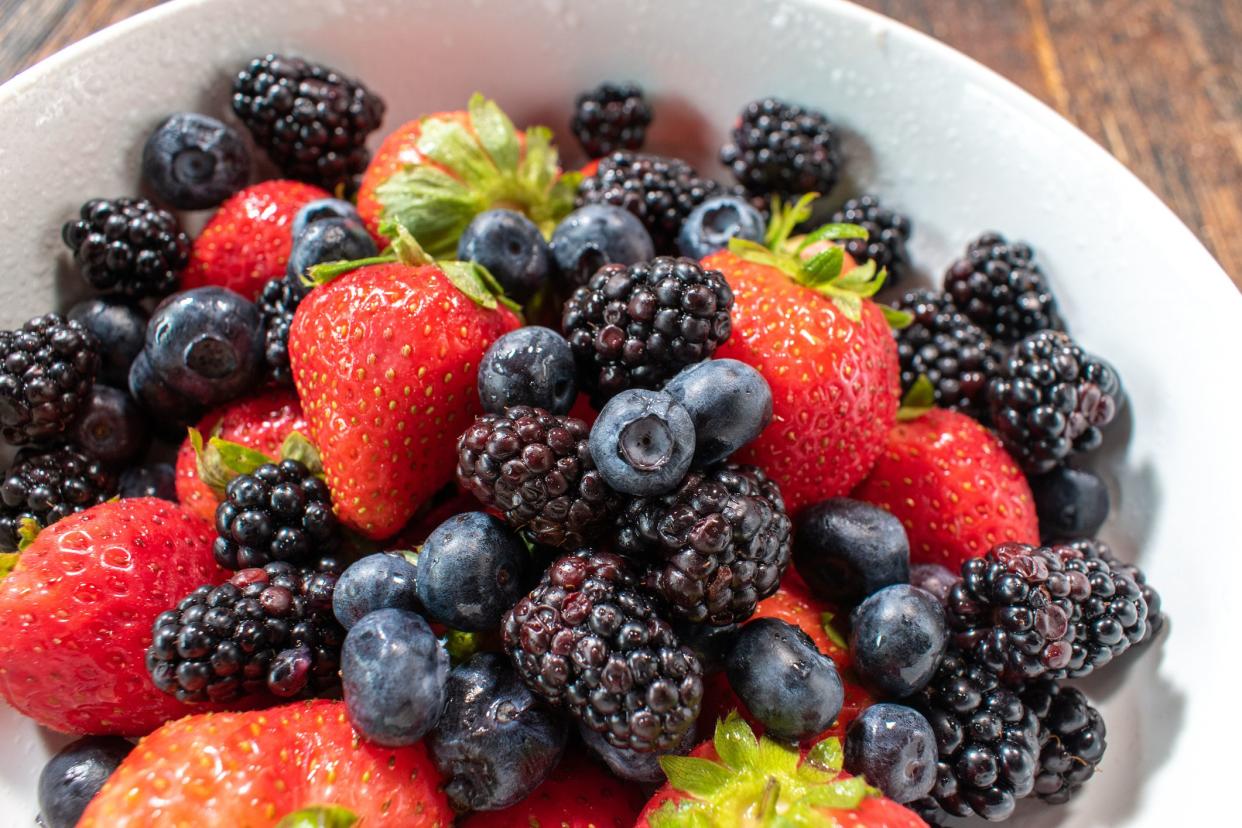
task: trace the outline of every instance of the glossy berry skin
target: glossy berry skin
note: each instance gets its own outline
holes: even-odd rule
[[[123,498],[149,497],[177,502],[175,483],[175,468],[169,463],[151,463],[149,464],[129,467],[122,472],[119,479],[118,494]]]
[[[1003,343],[1014,343],[1031,334],[1045,330],[1064,330],[1057,303],[1046,277],[1034,259],[1035,254],[1030,245],[1022,242],[1011,242],[997,232],[988,232],[971,242],[963,257],[954,262],[945,273],[943,287],[955,305],[994,339]]]
[[[421,608],[416,591],[417,567],[399,553],[375,553],[364,557],[352,564],[341,574],[333,593],[333,611],[339,623],[348,630],[369,613],[380,609],[391,608],[420,612]]]
[[[722,461],[757,437],[771,423],[773,408],[771,388],[760,373],[748,365],[733,359],[711,359],[686,367],[666,384],[663,391],[685,407],[694,424],[696,444],[692,463],[696,466],[707,466]]]
[[[836,183],[841,167],[840,140],[833,125],[822,112],[770,97],[750,102],[742,111],[728,141],[720,150],[720,160],[749,192],[794,195],[811,192],[827,195]]]
[[[241,569],[263,566],[272,561],[303,562],[334,554],[340,543],[339,524],[332,511],[332,500],[326,484],[298,461],[284,460],[278,464],[268,463],[230,481],[225,489],[225,499],[216,510],[215,525],[219,535],[213,546],[217,561],[226,569]]]
[[[726,673],[731,687],[770,734],[783,739],[796,740],[818,733],[828,728],[841,712],[845,689],[832,659],[817,650],[810,637],[792,624],[773,618],[761,618],[742,626],[726,662]]]
[[[932,594],[943,605],[947,603],[950,592],[960,579],[960,575],[939,564],[929,563],[911,564],[909,579],[910,585],[924,590]]]
[[[117,298],[93,298],[77,303],[67,312],[67,318],[80,324],[93,335],[100,345],[98,380],[114,387],[126,388],[131,364],[142,350],[149,316],[141,307],[131,301]]]
[[[629,265],[650,260],[655,254],[653,242],[646,228],[632,213],[620,207],[606,204],[589,204],[574,211],[559,223],[551,236],[550,249],[557,271],[565,284],[574,287],[586,284],[599,268],[607,264]]]
[[[880,703],[867,708],[849,726],[844,745],[845,768],[851,773],[864,776],[890,799],[900,803],[910,802],[927,795],[936,781],[937,744],[935,734],[926,718],[913,708],[891,703]]]
[[[912,231],[911,219],[885,206],[875,195],[864,195],[847,201],[830,217],[832,222],[857,224],[867,230],[867,237],[847,239],[841,243],[858,264],[873,260],[877,269],[884,268],[888,273],[887,285],[891,286],[903,278],[910,265],[906,246]]]
[[[622,780],[648,785],[664,781],[666,777],[660,763],[661,756],[686,754],[695,746],[696,734],[694,728],[686,732],[683,744],[676,749],[666,753],[644,752],[613,746],[605,737],[586,726],[579,725],[578,729],[582,742],[593,757],[604,764],[613,775]]]
[[[887,512],[870,504],[846,498],[833,498],[810,506],[802,512],[796,522],[793,557],[799,573],[819,598],[851,607],[883,587],[908,581],[910,551],[906,533],[899,520]]]
[[[449,672],[449,658],[432,629],[420,615],[404,610],[388,608],[369,613],[349,630],[342,649],[341,670],[345,702],[351,721],[363,736],[381,745],[393,747],[415,744],[439,721],[445,702],[445,688]]]
[[[1135,638],[1135,629],[1127,629],[1127,639],[1134,645],[1146,643],[1159,634],[1167,620],[1161,608],[1162,604],[1160,596],[1153,586],[1147,582],[1146,575],[1136,564],[1119,559],[1108,545],[1102,541],[1090,539],[1079,539],[1068,542],[1066,545],[1083,553],[1084,558],[1088,560],[1097,559],[1108,565],[1112,572],[1121,574],[1133,580],[1147,609],[1145,629],[1140,637]]]
[[[123,465],[137,458],[149,445],[150,433],[144,413],[128,393],[107,386],[96,385],[92,390],[90,399],[75,428],[76,442],[90,454],[109,466]]]
[[[116,479],[99,460],[71,446],[52,449],[24,449],[18,452],[11,467],[5,471],[0,489],[0,550],[11,551],[19,547],[22,522],[32,519],[39,529],[50,526],[72,514],[87,509],[112,497],[116,489]]]
[[[61,749],[49,760],[40,773],[37,791],[40,813],[40,824],[48,828],[75,828],[87,806],[133,747],[129,742],[119,737],[94,736],[80,739]]]
[[[615,396],[602,409],[590,433],[590,450],[601,477],[613,489],[630,495],[651,496],[669,493],[678,485],[690,467],[695,445],[695,430],[691,417],[683,406],[666,393],[631,388]]]
[[[677,247],[681,255],[698,260],[727,248],[731,238],[738,238],[758,242],[763,242],[766,228],[766,219],[747,199],[732,195],[712,197],[690,212],[677,235]]]
[[[295,215],[291,228],[292,236],[295,240],[309,224],[328,218],[352,219],[356,221],[361,221],[357,209],[351,202],[341,199],[328,197],[311,201],[302,206]]]
[[[576,370],[572,351],[563,337],[553,330],[538,326],[526,326],[506,334],[497,339],[488,350],[480,364],[478,377],[479,395],[484,411],[498,415],[510,406],[532,406],[556,414],[567,414],[577,397]]]
[[[171,387],[154,369],[144,350],[139,353],[130,366],[128,386],[131,395],[148,415],[156,434],[167,441],[175,441],[183,435],[186,425],[192,423],[202,414],[203,406],[187,395]]]
[[[1102,479],[1090,471],[1060,466],[1046,473],[1029,479],[1039,521],[1041,538],[1045,541],[1061,539],[1094,537],[1109,515],[1110,499],[1107,487]]]
[[[351,261],[376,256],[379,252],[375,242],[358,219],[325,217],[309,223],[294,237],[286,270],[286,277],[291,280],[298,280],[309,275],[310,268],[317,264],[339,261]]]
[[[599,158],[621,149],[640,150],[653,115],[651,106],[638,84],[605,82],[577,96],[570,128],[589,158]]]
[[[114,199],[92,199],[81,207],[78,220],[67,222],[62,228],[62,239],[72,251],[85,281],[98,291],[136,297],[167,295],[177,287],[179,273],[186,267],[191,243],[174,215],[144,199],[118,198]]]
[[[216,206],[246,185],[250,170],[250,154],[247,146],[237,131],[217,119],[197,113],[185,112],[170,116],[151,133],[144,145],[142,159],[143,180],[156,192],[160,200],[177,209],[196,210]]]
[[[674,624],[674,630],[682,642],[693,651],[703,667],[706,676],[722,671],[728,654],[732,649],[738,628],[736,624],[719,626],[706,623],[697,623],[681,621]]]
[[[1043,679],[1026,688],[1022,694],[1023,701],[1039,719],[1041,748],[1038,774],[1035,783],[1035,794],[1049,804],[1064,804],[1095,774],[1106,749],[1106,725],[1100,714],[1077,688],[1060,685],[1051,679]]]
[[[499,283],[508,297],[519,303],[526,303],[549,279],[552,263],[552,253],[538,226],[523,214],[512,210],[494,209],[481,212],[473,218],[458,241],[457,258],[463,261],[474,261],[486,267]]]
[[[986,392],[989,379],[996,372],[997,362],[1003,352],[1003,346],[997,344],[979,327],[956,308],[946,293],[923,289],[907,292],[895,305],[913,316],[912,324],[893,333],[898,345],[903,397],[923,375],[933,386],[935,405],[958,410],[984,422],[988,418]]]
[[[88,401],[89,394],[98,371],[101,343],[80,323],[67,320],[58,313],[51,313],[29,320],[16,330],[0,331],[0,431],[5,441],[15,446],[56,440],[68,432]]]
[[[300,277],[285,277],[269,280],[264,286],[257,301],[260,316],[263,341],[263,355],[267,371],[275,382],[282,384],[292,384],[288,350],[288,338],[294,315],[301,301],[310,290],[301,284]]]
[[[421,547],[419,554],[416,590],[428,618],[455,629],[476,632],[488,631],[498,626],[505,612],[511,608],[525,592],[526,576],[530,556],[522,541],[498,519],[484,512],[468,512],[449,519],[434,530]]]
[[[866,599],[853,613],[850,646],[854,667],[865,684],[881,695],[896,698],[906,698],[923,689],[935,673],[948,640],[944,609],[932,594],[906,584],[896,584],[880,590]]]
[[[567,741],[568,728],[566,715],[540,699],[524,685],[509,661],[500,653],[479,653],[450,673],[445,688],[446,704],[439,724],[427,736],[426,743],[434,762],[447,781],[443,787],[451,803],[460,811],[496,811],[518,803],[548,776],[560,760]]]

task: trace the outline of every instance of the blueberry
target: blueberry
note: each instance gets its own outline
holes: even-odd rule
[[[551,240],[551,250],[556,267],[563,280],[573,286],[584,285],[602,265],[613,263],[627,265],[649,260],[655,256],[653,240],[640,220],[627,210],[616,206],[595,204],[586,206],[572,212],[555,228]]]
[[[851,724],[846,734],[844,750],[844,768],[852,774],[865,777],[869,783],[879,788],[885,796],[899,803],[907,803],[928,795],[936,781],[937,769],[937,742],[931,723],[917,710],[899,704],[881,703],[866,708]]]
[[[741,628],[726,661],[726,674],[731,688],[771,735],[784,739],[795,740],[821,733],[837,719],[844,701],[844,687],[833,660],[818,650],[809,636],[799,628],[779,619],[764,617],[749,622]]]
[[[691,416],[696,431],[696,448],[693,462],[697,466],[708,465],[720,462],[758,436],[771,421],[773,412],[771,390],[763,376],[752,367],[734,359],[717,359],[693,364],[682,370],[662,389],[684,406]]]
[[[170,463],[151,463],[146,465],[132,466],[120,474],[118,495],[122,498],[156,497],[174,502],[178,501],[175,489],[175,469]]]
[[[121,738],[112,736],[89,736],[73,742],[54,755],[42,769],[38,781],[37,794],[42,824],[49,828],[73,828],[79,821],[86,807],[130,751],[133,745]]]
[[[495,209],[482,212],[475,216],[461,236],[458,244],[457,255],[460,260],[477,262],[487,268],[500,284],[507,296],[519,303],[526,303],[548,280],[551,264],[551,251],[539,228],[523,214],[511,210]]]
[[[101,344],[101,363],[98,377],[99,381],[119,387],[126,386],[131,364],[142,350],[148,321],[147,314],[138,306],[127,301],[110,298],[96,298],[83,301],[73,306],[68,313],[69,319],[80,323],[90,331]]]
[[[417,567],[399,553],[376,553],[364,557],[349,566],[337,580],[332,599],[334,616],[347,631],[369,613],[384,608],[394,608],[418,612],[421,608],[415,590]]]
[[[478,632],[496,628],[504,614],[524,595],[525,571],[530,562],[529,552],[519,538],[500,519],[482,512],[467,512],[452,517],[434,529],[420,549],[416,590],[429,618],[459,630]]]
[[[296,239],[309,224],[328,218],[343,218],[361,222],[360,217],[355,206],[347,200],[333,198],[324,198],[311,201],[302,206],[295,215],[291,228],[291,237]]]
[[[436,725],[444,708],[446,683],[449,671],[448,655],[427,622],[418,614],[401,609],[387,608],[370,613],[355,624],[347,633],[341,652],[341,674],[344,700],[350,720],[361,735],[381,745],[395,747],[414,744]]]
[[[953,572],[943,565],[932,563],[911,564],[909,581],[911,585],[925,590],[930,593],[944,606],[947,602],[949,593],[953,586],[960,580],[959,575]]]
[[[1088,471],[1061,466],[1047,473],[1034,477],[1030,480],[1041,536],[1046,541],[1094,537],[1108,516],[1110,508],[1110,498],[1104,480]]]
[[[535,406],[556,414],[568,413],[577,395],[573,354],[566,340],[558,333],[545,327],[529,326],[507,333],[494,342],[483,357],[479,367],[478,382],[480,398],[485,411],[498,414],[508,407],[520,405]]]
[[[851,606],[885,586],[908,582],[910,549],[906,533],[899,519],[879,507],[847,498],[833,498],[813,505],[803,510],[796,521],[793,557],[798,570],[817,597],[828,602]]]
[[[641,389],[631,389],[622,392],[606,403],[590,432],[589,449],[599,472],[609,486],[626,494],[645,496],[664,494],[676,488],[690,467],[695,444],[695,431],[690,415],[683,406],[666,393]]]
[[[165,383],[154,371],[145,353],[141,352],[134,360],[130,369],[128,385],[131,395],[149,415],[154,430],[160,437],[176,443],[185,437],[185,425],[196,423],[203,411],[203,407]]]
[[[351,261],[376,256],[378,251],[375,241],[359,220],[335,217],[326,217],[310,223],[294,238],[286,269],[286,276],[295,280],[306,275],[311,267],[317,264],[339,261]]]
[[[727,248],[730,240],[735,237],[760,242],[765,239],[766,223],[762,214],[743,198],[729,195],[711,198],[692,210],[683,223],[677,237],[677,245],[682,255],[698,260],[711,254]]]
[[[95,385],[75,428],[76,441],[88,452],[107,465],[120,466],[132,462],[144,452],[150,441],[150,431],[144,412],[128,393],[103,385]]]
[[[850,647],[855,669],[865,684],[880,695],[905,698],[921,690],[934,675],[947,641],[944,609],[930,592],[906,584],[896,584],[879,590],[863,601],[853,613]]]
[[[237,131],[218,120],[198,113],[178,113],[169,117],[154,130],[145,143],[142,159],[142,175],[161,200],[176,208],[190,210],[216,206],[245,186],[249,178],[250,156],[247,146]]]
[[[436,728],[428,734],[427,745],[434,763],[447,780],[443,787],[451,803],[460,811],[487,811],[505,808],[525,798],[557,765],[567,743],[568,727],[564,713],[538,698],[522,681],[508,659],[497,653],[480,653],[454,669],[447,680],[445,712]]]
[[[641,783],[660,783],[667,779],[659,761],[660,757],[669,753],[644,752],[613,746],[603,735],[581,723],[578,728],[583,742],[590,751],[605,764],[614,775],[625,780]],[[672,754],[683,755],[689,752],[696,744],[696,730],[692,726],[686,732],[681,745]]]
[[[715,673],[724,669],[726,658],[734,643],[738,629],[736,623],[723,626],[714,626],[710,624],[697,624],[689,622],[681,622],[674,625],[677,636],[683,645],[690,647],[698,657],[705,673]]]
[[[170,388],[196,403],[207,406],[216,405],[235,398],[251,388],[261,378],[263,366],[263,338],[257,306],[232,291],[221,287],[210,286],[193,289],[171,296],[157,307],[147,328],[144,354],[157,376]]]

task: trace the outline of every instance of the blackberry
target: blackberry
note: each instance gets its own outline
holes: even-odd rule
[[[758,467],[724,464],[703,471],[692,471],[676,491],[666,496],[632,498],[617,519],[616,550],[646,564],[645,586],[660,595],[678,620],[722,626],[743,622],[753,614],[757,602],[775,593],[791,559],[791,523],[778,488]]]
[[[742,110],[729,142],[721,148],[719,157],[722,163],[730,168],[738,182],[750,193],[792,196],[812,192],[827,195],[837,182],[842,164],[839,139],[834,126],[823,113],[770,97],[751,102]]]
[[[1123,561],[1117,558],[1106,542],[1090,539],[1080,539],[1067,542],[1066,545],[1079,551],[1088,559],[1099,559],[1107,563],[1111,570],[1130,577],[1138,587],[1147,609],[1146,616],[1146,627],[1140,639],[1134,640],[1132,630],[1129,636],[1132,644],[1144,643],[1158,635],[1166,622],[1166,618],[1161,609],[1161,599],[1157,591],[1147,583],[1146,575],[1137,565]]]
[[[1017,692],[1003,685],[997,675],[952,649],[944,655],[933,681],[909,702],[927,718],[936,736],[938,756],[936,778],[930,796],[908,804],[932,824],[943,824],[946,814],[961,817],[977,815],[989,820],[1004,820],[1012,814],[1016,801],[1031,794],[1035,785],[1040,749],[1040,723],[1034,711],[1026,706]]]
[[[78,321],[68,321],[57,312],[29,320],[18,330],[0,331],[0,433],[9,444],[22,445],[59,438],[69,431],[89,402],[90,394],[100,364],[99,341]]]
[[[946,294],[924,289],[906,293],[896,305],[914,316],[913,322],[905,328],[894,331],[901,368],[901,383],[903,394],[909,391],[920,375],[926,375],[934,388],[935,402],[940,407],[954,409],[983,420],[987,412],[986,390],[989,379],[996,369],[998,350],[986,333],[958,310]]]
[[[294,314],[301,301],[308,294],[308,289],[286,276],[272,279],[265,284],[257,301],[264,340],[263,349],[264,359],[271,376],[278,383],[293,383],[288,350],[288,338]]]
[[[172,609],[161,613],[153,623],[153,640],[146,653],[146,666],[155,686],[185,702],[229,702],[245,697],[319,695],[334,693],[339,687],[338,666],[345,632],[332,613],[332,596],[339,570],[333,562],[322,563],[316,568],[298,568],[287,562],[277,562],[237,572],[225,584],[200,586]]]
[[[550,414],[543,409],[525,406],[508,407],[503,414],[480,415],[457,441],[457,481],[483,504],[498,509],[509,525],[526,533],[534,542],[561,547],[575,547],[597,534],[617,508],[618,496],[602,481],[588,448],[589,425],[574,417]]]
[[[1043,331],[1021,340],[998,365],[996,373],[989,382],[986,395],[991,420],[1008,450],[1030,475],[1049,471],[1073,455],[1093,451],[1103,443],[1102,428],[1112,421],[1125,401],[1118,374],[1109,363],[1084,351],[1063,332]]]
[[[1060,686],[1055,680],[1042,679],[1027,687],[1022,693],[1022,700],[1037,716],[1041,725],[1040,736],[1041,749],[1034,791],[1038,797],[1051,804],[1064,804],[1093,776],[1106,748],[1106,730],[1103,718],[1077,688]]]
[[[686,366],[708,359],[729,336],[734,295],[720,271],[705,269],[691,259],[660,257],[630,265],[610,264],[600,268],[585,285],[577,288],[563,307],[562,327],[578,365],[580,387],[589,390],[597,406],[627,388],[658,389]]]
[[[173,214],[157,207],[145,199],[118,198],[114,199],[92,199],[81,206],[79,219],[65,223],[62,229],[62,239],[73,252],[83,278],[98,291],[134,297],[164,296],[177,289],[179,273],[188,265],[191,242]]]
[[[232,108],[260,145],[287,176],[312,183],[334,192],[340,188],[349,189],[368,164],[370,154],[366,147],[367,136],[380,126],[386,107],[382,99],[362,84],[330,68],[294,57],[271,54],[253,59],[237,76],[233,85]]]
[[[593,89],[578,95],[570,128],[590,158],[599,158],[620,150],[637,150],[642,147],[647,129],[652,120],[652,109],[639,86],[631,83],[617,84],[605,82]]]
[[[625,559],[613,554],[581,550],[555,560],[533,591],[519,601],[502,622],[503,645],[527,686],[550,702],[564,705],[586,727],[604,736],[612,746],[645,752],[676,750],[698,717],[703,691],[702,669],[693,651],[681,644],[668,623],[657,614],[655,601],[641,590]]]
[[[1064,330],[1056,301],[1042,271],[1034,261],[1034,252],[1030,246],[1021,242],[1010,243],[1000,233],[988,232],[969,244],[964,256],[951,265],[944,277],[944,288],[958,308],[996,340],[1011,344],[1033,333],[1044,330]]]
[[[17,549],[20,538],[19,531],[24,520],[31,519],[42,529],[69,515],[103,502],[116,493],[117,482],[100,461],[73,447],[64,447],[46,451],[24,449],[19,452],[0,485],[0,550],[11,551]]]
[[[864,195],[858,198],[848,200],[831,218],[831,222],[858,224],[868,231],[867,239],[850,238],[843,242],[846,251],[860,264],[866,261],[873,261],[877,270],[886,269],[888,273],[887,285],[894,285],[903,278],[910,265],[906,247],[912,229],[910,219],[882,205],[876,196]]]
[[[217,563],[228,569],[244,569],[262,566],[272,561],[299,561],[334,553],[339,543],[339,526],[332,509],[331,497],[326,483],[296,460],[284,460],[278,464],[270,463],[259,466],[252,473],[240,475],[228,483],[223,500],[217,508],[215,518],[217,536],[213,548]]]

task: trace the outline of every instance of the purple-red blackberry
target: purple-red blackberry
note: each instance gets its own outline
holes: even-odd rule
[[[0,485],[0,551],[12,551],[18,548],[21,524],[27,519],[33,520],[41,530],[67,516],[103,502],[114,495],[117,489],[116,480],[97,459],[72,446],[44,451],[25,449],[19,452]]]
[[[1081,676],[1106,663],[1132,646],[1146,642],[1159,632],[1164,623],[1159,594],[1146,582],[1146,576],[1138,566],[1118,559],[1106,542],[1092,539],[1066,541],[1065,545],[1082,553],[1084,559],[1081,567],[1092,580],[1093,596],[1082,608],[1081,614],[1075,617],[1076,635],[1076,658],[1069,675],[1073,677]],[[1077,647],[1081,641],[1085,658],[1080,666],[1077,662]]]
[[[91,390],[100,364],[99,342],[80,322],[67,320],[57,312],[30,319],[18,330],[0,331],[0,433],[9,444],[20,445],[54,440],[68,433],[89,402]]]
[[[1147,581],[1145,573],[1135,564],[1123,561],[1116,557],[1109,546],[1102,541],[1090,539],[1080,539],[1067,542],[1066,545],[1081,551],[1087,559],[1098,558],[1108,564],[1112,571],[1128,576],[1136,583],[1147,609],[1146,618],[1146,627],[1140,639],[1134,641],[1134,633],[1131,629],[1127,635],[1132,644],[1145,643],[1160,633],[1166,621],[1166,617],[1163,613],[1160,595]]]
[[[1034,790],[1038,797],[1051,804],[1064,804],[1094,775],[1106,749],[1106,730],[1104,721],[1099,712],[1091,706],[1081,691],[1072,687],[1064,687],[1054,680],[1042,679],[1028,686],[1021,695],[1023,701],[1039,719],[1041,749]]]
[[[886,285],[891,286],[901,280],[910,266],[906,248],[912,229],[909,218],[881,205],[877,197],[870,195],[864,195],[858,198],[848,200],[831,218],[831,222],[861,225],[869,233],[866,239],[853,238],[842,241],[845,249],[858,264],[873,260],[877,269],[886,269],[888,273]]]
[[[996,371],[997,348],[983,330],[958,311],[946,294],[924,289],[905,293],[896,306],[912,314],[913,320],[909,326],[893,331],[897,341],[903,395],[910,390],[921,374],[927,376],[933,387],[937,406],[961,411],[977,419],[983,419],[987,412],[986,390],[990,376]]]
[[[257,303],[259,309],[264,338],[264,358],[271,376],[278,383],[291,384],[292,378],[288,350],[288,338],[294,314],[301,301],[310,291],[286,275],[268,281],[263,288]]]
[[[730,168],[738,182],[750,193],[792,196],[813,192],[827,195],[837,183],[842,164],[836,129],[823,113],[770,97],[749,103],[742,111],[728,143],[720,149],[720,161]]]
[[[157,207],[145,199],[119,198],[115,199],[92,199],[81,206],[79,219],[63,224],[62,239],[73,252],[83,278],[96,290],[134,297],[163,296],[177,289],[179,275],[188,263],[191,241],[173,214]]]
[[[1064,329],[1056,301],[1042,271],[1034,261],[1034,252],[1030,246],[1021,242],[1010,243],[1000,233],[988,232],[969,244],[964,256],[951,265],[944,277],[944,288],[959,309],[996,340],[1003,343],[1012,343],[1039,331]]]
[[[304,464],[293,459],[277,463],[267,463],[230,481],[214,516],[218,534],[213,549],[217,562],[223,567],[236,570],[263,566],[272,561],[300,562],[334,554],[339,544],[339,523],[333,512],[331,497],[326,483],[308,470]]]
[[[640,150],[644,142],[647,128],[652,120],[652,109],[639,86],[632,83],[620,84],[606,82],[579,95],[576,101],[570,128],[590,158],[600,158],[619,150]]]

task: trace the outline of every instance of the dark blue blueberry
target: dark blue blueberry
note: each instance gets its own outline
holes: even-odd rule
[[[937,742],[931,723],[917,710],[899,704],[881,703],[868,707],[851,724],[846,735],[844,750],[844,768],[852,774],[865,777],[870,784],[880,789],[886,797],[900,803],[907,803],[928,795],[937,779]]]
[[[660,783],[667,779],[659,760],[662,755],[685,755],[696,745],[696,730],[693,726],[687,730],[682,742],[675,751],[665,753],[649,752],[642,752],[631,749],[617,747],[608,742],[605,736],[583,724],[579,724],[578,730],[585,745],[593,754],[603,762],[614,775],[622,779],[640,783]]]
[[[221,287],[209,286],[189,290],[170,297],[160,304],[153,315],[147,329],[144,353],[154,371],[167,386],[199,405],[213,406],[236,398],[256,384],[263,372],[263,338],[257,306],[232,291]]]
[[[145,352],[141,352],[134,360],[130,369],[128,385],[131,395],[150,416],[150,421],[156,434],[167,440],[178,442],[185,437],[185,426],[197,422],[203,411],[204,407],[172,388],[157,375],[148,360]]]
[[[1061,466],[1049,472],[1031,478],[1030,482],[1038,518],[1041,537],[1045,542],[1095,536],[1108,516],[1110,508],[1110,497],[1103,479],[1088,471]]]
[[[542,408],[554,414],[563,414],[569,411],[577,396],[574,358],[568,343],[559,333],[545,327],[527,326],[503,335],[492,344],[480,363],[478,377],[479,394],[485,412],[500,414],[508,407],[522,405]]]
[[[911,585],[925,590],[930,593],[944,606],[947,602],[949,593],[954,585],[960,580],[960,576],[942,565],[933,563],[911,564],[909,581]]]
[[[308,224],[329,218],[343,218],[361,222],[360,217],[355,206],[347,200],[332,198],[323,198],[309,202],[299,209],[291,226],[291,238],[297,238]]]
[[[142,176],[162,201],[176,208],[190,210],[216,206],[247,184],[250,170],[250,154],[245,142],[235,130],[215,118],[196,113],[179,113],[171,116],[158,126],[145,142],[142,160]]]
[[[749,365],[733,359],[718,359],[692,364],[680,372],[662,389],[686,408],[694,423],[696,438],[694,465],[703,466],[720,462],[758,436],[771,421],[773,412],[771,390],[763,376]]]
[[[170,463],[152,463],[144,465],[131,467],[122,472],[119,479],[119,496],[123,498],[154,497],[176,502],[178,500],[175,489],[175,469]]]
[[[395,608],[418,612],[421,608],[415,590],[417,567],[399,553],[375,553],[362,558],[349,566],[338,579],[333,594],[333,612],[340,624],[348,630],[369,613],[382,608]]]
[[[507,658],[497,653],[478,653],[452,671],[447,681],[444,714],[436,728],[429,732],[426,743],[434,763],[447,780],[443,787],[453,806],[460,811],[489,811],[505,808],[525,798],[557,765],[567,742],[568,728],[565,714],[540,699],[524,684]]]
[[[589,448],[599,473],[613,489],[630,495],[649,496],[667,493],[677,487],[689,469],[695,448],[695,430],[691,417],[683,406],[666,393],[641,389],[629,389],[608,400],[590,431]]]
[[[293,281],[305,276],[312,266],[326,262],[349,261],[376,256],[378,251],[375,241],[359,220],[334,217],[327,217],[310,223],[294,238],[286,270],[287,277]]]
[[[482,512],[467,512],[452,517],[434,529],[420,549],[416,590],[429,618],[459,630],[479,632],[497,628],[504,614],[523,596],[530,556],[524,544],[501,520]]]
[[[119,466],[131,463],[145,451],[150,441],[150,431],[146,416],[140,407],[128,393],[103,385],[95,385],[75,428],[76,440],[81,447],[107,465]]]
[[[907,584],[896,584],[879,590],[863,601],[853,613],[850,647],[855,669],[866,685],[881,696],[905,698],[921,690],[932,678],[945,648],[947,637],[944,610],[933,594]]]
[[[89,736],[73,742],[54,755],[43,768],[38,781],[37,794],[42,824],[48,828],[75,828],[87,806],[132,748],[131,744],[122,738],[111,736]]]
[[[906,533],[899,519],[888,512],[871,504],[841,497],[820,502],[803,510],[796,521],[793,559],[798,570],[817,597],[836,604],[852,606],[883,587],[909,581],[909,545]]]
[[[651,236],[639,219],[625,209],[609,205],[592,204],[581,208],[569,214],[554,230],[550,245],[556,267],[563,280],[571,286],[584,285],[601,266],[612,263],[627,265],[650,260],[655,254]]]
[[[687,622],[674,623],[674,628],[681,643],[691,648],[700,661],[705,674],[718,672],[724,669],[726,659],[733,646],[738,628],[736,624],[720,626]]]
[[[526,303],[549,279],[551,264],[551,251],[539,228],[523,214],[511,210],[493,209],[477,214],[460,237],[457,252],[458,260],[477,262],[486,267],[499,283],[508,297],[519,303]]]
[[[98,380],[119,387],[127,386],[130,366],[143,348],[148,320],[147,314],[138,306],[128,301],[110,298],[96,298],[83,301],[73,306],[67,315],[70,320],[79,322],[96,337],[102,346],[99,350],[101,359]]]
[[[388,608],[370,613],[354,625],[347,634],[341,651],[341,674],[344,700],[350,720],[361,735],[381,745],[396,747],[414,744],[436,725],[444,708],[446,683],[449,671],[449,657],[428,623],[418,614],[404,610]]]
[[[697,260],[727,248],[730,240],[735,237],[761,243],[765,238],[766,223],[762,214],[743,198],[729,195],[715,197],[703,202],[688,215],[677,236],[677,245],[681,254]]]

